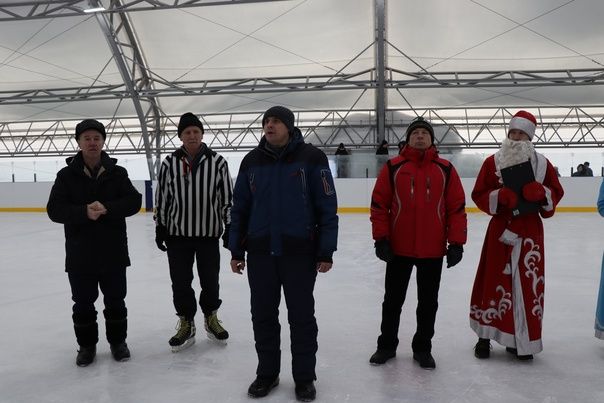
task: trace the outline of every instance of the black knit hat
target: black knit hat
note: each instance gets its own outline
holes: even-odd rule
[[[293,112],[289,109],[285,107],[281,106],[275,106],[268,109],[265,113],[262,120],[262,126],[264,127],[266,121],[269,117],[273,117],[277,118],[282,122],[283,122],[288,129],[289,133],[292,133],[294,129],[294,124],[295,118]]]
[[[200,128],[202,134],[204,133],[204,129],[202,124],[200,120],[191,112],[187,112],[181,116],[179,122],[177,132],[179,137],[185,129],[191,126],[195,126]]]
[[[75,134],[75,138],[77,142],[80,136],[84,131],[89,130],[95,130],[101,134],[104,140],[106,139],[106,131],[104,125],[100,122],[94,119],[85,119],[76,125]]]
[[[422,117],[418,117],[412,121],[409,125],[406,131],[406,141],[408,144],[410,135],[415,129],[419,128],[423,128],[429,131],[429,132],[431,139],[432,144],[434,144],[434,132],[433,128],[429,122],[423,119],[425,118]]]

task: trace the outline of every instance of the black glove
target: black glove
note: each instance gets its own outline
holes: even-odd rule
[[[227,249],[228,249],[229,240],[230,224],[226,224],[225,227],[224,231],[222,235],[223,247]]]
[[[375,241],[375,253],[378,258],[383,261],[387,263],[391,262],[394,258],[394,254],[391,248],[389,240],[385,239]]]
[[[462,260],[463,252],[463,247],[462,245],[450,244],[447,249],[446,257],[447,263],[447,269],[456,265]]]
[[[164,252],[167,251],[167,247],[165,245],[168,236],[167,229],[166,227],[160,224],[157,224],[155,230],[156,234],[155,237],[155,241],[157,246],[160,250]]]

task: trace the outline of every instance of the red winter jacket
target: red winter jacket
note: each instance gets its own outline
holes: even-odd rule
[[[372,194],[371,211],[372,232],[374,240],[389,239],[395,255],[420,258],[435,258],[445,256],[447,244],[465,245],[467,234],[467,222],[465,210],[465,194],[458,174],[450,162],[439,157],[436,148],[432,146],[424,152],[406,145],[399,156],[388,161],[379,174]]]

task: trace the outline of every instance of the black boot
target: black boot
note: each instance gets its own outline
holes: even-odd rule
[[[413,359],[418,362],[421,368],[428,369],[435,369],[436,365],[435,366],[435,361],[430,352],[414,352],[413,355]]]
[[[255,398],[263,397],[267,396],[269,392],[279,384],[279,378],[277,377],[271,378],[257,377],[248,388],[248,396]]]
[[[378,349],[377,350],[370,358],[369,362],[373,365],[381,365],[385,363],[390,359],[395,357],[396,356],[396,352],[392,350],[388,350]]]
[[[111,352],[113,356],[114,359],[119,362],[128,361],[131,357],[129,349],[125,341],[120,343],[116,344],[111,344],[110,346]]]
[[[474,348],[474,356],[480,359],[486,359],[490,357],[490,348],[491,350],[490,339],[480,338],[479,339]]]
[[[312,380],[307,382],[296,382],[295,391],[297,401],[307,402],[314,401],[316,397],[316,389]]]
[[[519,360],[524,361],[531,360],[533,359],[533,355],[518,355],[517,350],[516,348],[506,347],[506,352],[510,353],[516,356]]]
[[[96,354],[96,345],[98,341],[98,325],[96,321],[82,323],[81,320],[91,320],[96,315],[84,317],[83,315],[73,314],[74,324],[74,329],[78,345],[80,346],[76,360],[76,365],[83,367],[92,363]]]
[[[96,346],[94,345],[92,346],[80,346],[77,356],[76,361],[76,365],[80,367],[85,367],[91,364],[94,360],[96,353]]]

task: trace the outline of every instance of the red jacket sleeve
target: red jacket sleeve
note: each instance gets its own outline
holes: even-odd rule
[[[390,181],[389,168],[389,164],[384,164],[376,181],[372,194],[370,213],[370,218],[372,225],[373,240],[386,239],[390,239],[390,212],[392,203],[393,193]]]
[[[447,224],[447,240],[449,244],[455,244],[462,245],[466,243],[467,237],[467,218],[465,208],[465,193],[459,176],[454,167],[451,166],[450,178],[445,197]]]

